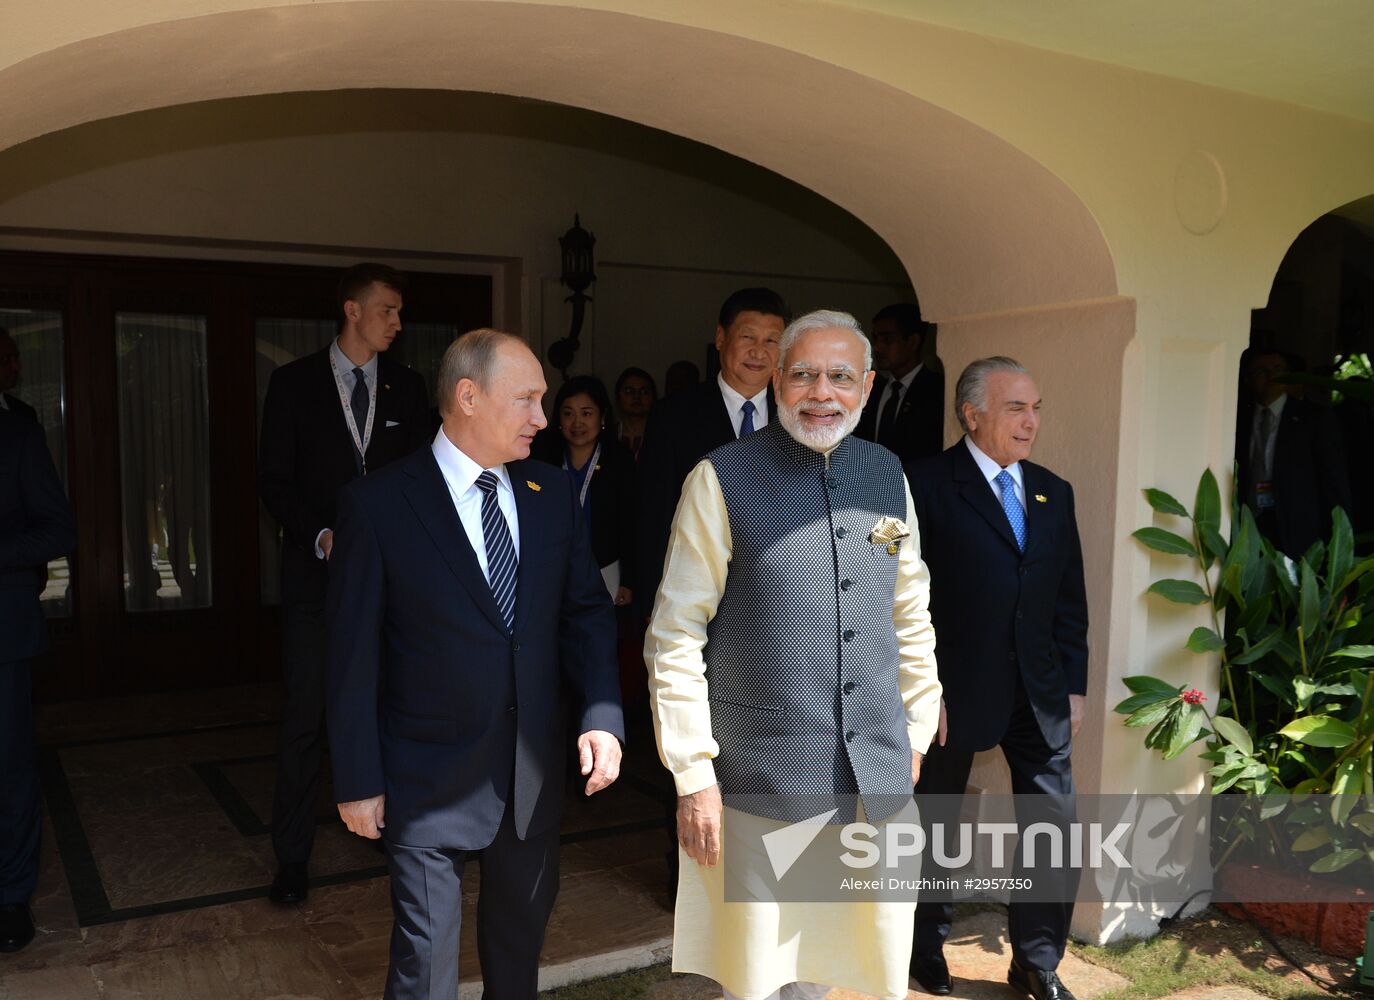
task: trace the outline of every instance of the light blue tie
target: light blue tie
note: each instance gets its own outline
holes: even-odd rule
[[[1026,538],[1026,518],[1024,509],[1016,494],[1014,479],[1008,471],[1002,470],[993,481],[999,486],[1001,503],[1015,536],[1019,549],[1024,551]]]
[[[755,431],[754,418],[754,414],[756,410],[755,404],[750,400],[746,400],[742,407],[743,418],[741,424],[740,432],[739,436],[742,437]]]
[[[481,517],[487,558],[489,584],[499,609],[508,628],[513,629],[518,561],[508,526],[497,499],[498,478],[491,470],[485,470],[478,476],[476,484],[482,493]]]

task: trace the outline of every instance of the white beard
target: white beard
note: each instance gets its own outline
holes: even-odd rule
[[[801,411],[812,404],[804,402],[794,407],[778,406],[778,417],[783,427],[793,439],[804,446],[823,453],[829,452],[854,431],[862,414],[861,408],[850,411],[837,403],[827,404],[834,410],[844,414],[844,419],[838,424],[827,427],[806,428],[801,421]]]

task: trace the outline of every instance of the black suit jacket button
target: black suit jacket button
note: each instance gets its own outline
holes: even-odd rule
[[[826,476],[824,481],[827,488],[832,489],[836,488],[837,484],[837,480],[832,476]]]
[[[506,714],[512,714],[516,713],[517,709],[515,705],[509,705],[506,709]]]
[[[845,630],[843,633],[843,637],[844,641],[848,642],[853,640],[855,634],[853,630]]]
[[[854,682],[846,682],[843,687],[843,692],[847,694],[852,692],[856,686]]]
[[[846,733],[845,738],[846,742],[852,742],[856,734],[851,730]]]
[[[852,580],[846,579],[841,581],[840,585],[841,591],[847,591],[851,589],[852,585]]]
[[[835,532],[835,536],[842,539],[846,536],[847,532],[844,527],[838,527]]]
[[[518,652],[520,651],[521,647],[519,642],[513,642],[513,651]]]
[[[1008,660],[1014,662],[1017,658],[1017,654],[1013,651],[1008,653]]]

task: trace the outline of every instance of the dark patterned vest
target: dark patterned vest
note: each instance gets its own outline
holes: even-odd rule
[[[861,794],[869,820],[883,820],[911,799],[911,750],[898,680],[899,661],[893,615],[898,556],[868,539],[880,517],[907,518],[903,473],[897,458],[884,448],[850,436],[827,457],[794,441],[775,419],[764,429],[721,447],[707,455],[719,478],[728,515],[733,550],[725,589],[716,614],[708,625],[705,652],[713,735],[721,748],[714,765],[723,795],[822,796]]]

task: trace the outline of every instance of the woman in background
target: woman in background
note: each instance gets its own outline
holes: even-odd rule
[[[629,367],[620,374],[615,383],[615,395],[620,424],[619,439],[637,462],[648,416],[657,396],[656,385],[651,375],[641,368]]]

